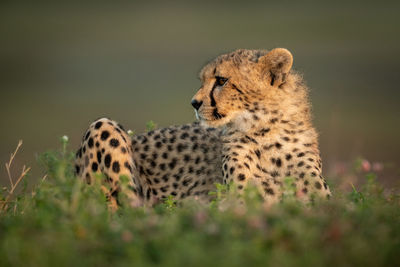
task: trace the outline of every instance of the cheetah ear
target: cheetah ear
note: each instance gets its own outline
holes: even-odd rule
[[[284,83],[293,63],[293,57],[291,53],[287,49],[281,48],[275,48],[265,55],[258,61],[262,64],[263,72],[267,72],[269,81],[272,86],[278,87]]]

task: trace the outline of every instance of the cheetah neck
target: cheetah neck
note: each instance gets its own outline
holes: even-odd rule
[[[285,113],[277,109],[268,110],[261,108],[257,110],[251,109],[244,112],[224,128],[223,137],[223,154],[227,157],[234,152],[251,157],[255,160],[246,163],[251,168],[268,165],[275,159],[283,160],[282,156],[290,158],[290,163],[282,164],[281,172],[285,168],[294,164],[298,164],[302,165],[303,157],[311,158],[312,161],[319,162],[319,151],[316,131],[312,126],[310,121],[305,116],[297,115],[296,112],[289,113]],[[286,175],[290,172],[286,171],[281,173],[281,175]]]

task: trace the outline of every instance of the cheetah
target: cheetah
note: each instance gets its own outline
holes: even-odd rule
[[[176,199],[195,197],[202,201],[209,201],[211,197],[209,192],[215,190],[215,183],[230,184],[241,194],[249,184],[255,185],[266,201],[272,203],[279,201],[282,197],[284,180],[292,176],[298,197],[306,201],[316,196],[329,198],[331,192],[322,175],[322,163],[319,153],[317,132],[312,125],[308,90],[301,75],[292,70],[293,56],[286,48],[276,48],[270,51],[241,49],[218,57],[203,67],[199,75],[202,85],[191,101],[198,121],[190,124],[159,129],[130,137],[121,125],[109,119],[103,118],[92,123],[84,135],[82,143],[76,155],[76,173],[90,184],[94,174],[103,173],[111,187],[107,192],[108,197],[114,206],[118,205],[116,197],[120,191],[119,178],[123,175],[129,177],[129,198],[133,206],[151,205],[171,195]]]

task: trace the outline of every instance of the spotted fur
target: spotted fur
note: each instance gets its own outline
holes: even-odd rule
[[[170,195],[180,199],[194,196],[201,200],[209,201],[210,197],[209,192],[216,189],[214,183],[233,183],[241,193],[248,184],[255,184],[268,202],[275,202],[281,198],[283,185],[285,177],[293,177],[298,196],[307,201],[313,195],[329,197],[330,191],[321,173],[322,165],[319,154],[317,133],[312,125],[307,89],[300,75],[291,70],[292,56],[288,50],[279,48],[270,51],[258,50],[239,50],[220,56],[205,66],[200,73],[202,86],[191,101],[201,122],[180,126],[173,126],[130,137],[116,122],[103,118],[92,123],[83,138],[81,146],[76,155],[76,173],[91,183],[94,173],[103,173],[111,187],[107,194],[116,207],[116,197],[119,191],[119,179],[121,175],[129,176],[131,192],[127,192],[134,206],[146,204],[150,205]]]

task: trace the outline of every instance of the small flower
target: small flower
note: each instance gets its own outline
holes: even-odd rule
[[[65,143],[69,141],[69,140],[68,136],[64,135],[65,136],[61,136],[63,137],[61,138],[64,143],[65,141]]]
[[[379,162],[376,162],[372,164],[372,170],[376,172],[381,171],[382,171],[384,166],[383,165],[383,164]]]
[[[367,160],[362,160],[361,165],[361,167],[362,171],[367,172],[369,172],[371,169],[371,165],[369,161]]]

